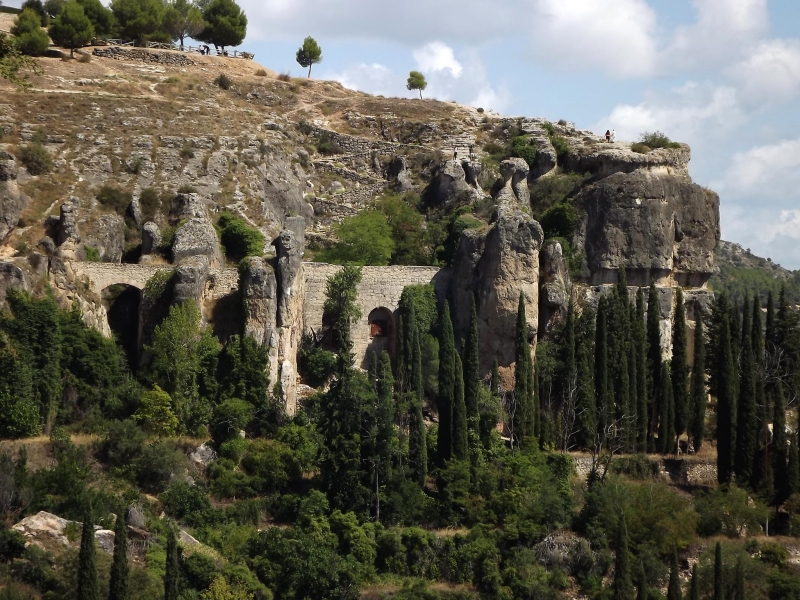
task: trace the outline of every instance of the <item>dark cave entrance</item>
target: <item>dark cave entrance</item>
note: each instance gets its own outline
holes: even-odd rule
[[[117,284],[108,287],[103,292],[103,297],[107,310],[108,322],[117,343],[124,351],[129,367],[133,373],[137,373],[139,362],[140,340],[140,321],[139,314],[142,291],[134,287],[122,284]]]

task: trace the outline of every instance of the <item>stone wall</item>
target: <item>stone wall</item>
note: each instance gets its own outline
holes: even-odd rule
[[[362,314],[360,320],[351,327],[357,366],[366,367],[370,350],[391,349],[387,346],[393,341],[393,331],[388,332],[388,336],[374,338],[370,336],[369,316],[372,311],[379,308],[387,309],[392,315],[397,309],[402,291],[405,286],[432,283],[440,299],[446,295],[449,284],[449,272],[434,267],[395,266],[391,267],[363,267],[362,280],[358,288],[358,303]],[[323,307],[325,299],[325,287],[328,278],[340,270],[341,266],[316,263],[303,263],[303,277],[305,281],[304,326],[306,333],[320,333],[323,328]],[[391,328],[395,324],[392,319]]]
[[[311,135],[318,138],[325,136],[332,142],[336,143],[344,153],[350,154],[355,153],[367,153],[374,150],[384,153],[394,153],[403,145],[397,143],[374,140],[343,134],[322,128],[311,126]]]
[[[126,47],[111,46],[107,47],[98,47],[93,50],[93,55],[98,57],[107,58],[118,60],[130,60],[177,66],[186,66],[195,65],[194,61],[187,57],[186,55],[176,51],[171,52],[167,51],[161,52],[143,49]]]

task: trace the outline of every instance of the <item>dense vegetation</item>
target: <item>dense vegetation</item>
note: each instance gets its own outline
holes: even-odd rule
[[[147,342],[143,366],[134,378],[114,344],[84,326],[77,310],[61,311],[51,297],[34,299],[12,290],[0,326],[0,420],[5,438],[49,433],[53,464],[29,467],[26,453],[0,453],[4,527],[42,509],[84,524],[66,531],[81,547],[51,556],[10,529],[0,531],[3,570],[20,594],[38,592],[53,598],[357,598],[362,590],[386,589],[399,598],[557,598],[579,592],[593,598],[660,598],[660,588],[679,598],[678,553],[697,552],[702,537],[728,538],[700,553],[690,587],[709,599],[718,585],[725,598],[743,586],[749,598],[797,598],[800,580],[782,545],[749,537],[761,531],[770,506],[782,506],[769,531],[800,536],[800,468],[796,434],[785,438],[786,398],[796,397],[800,330],[784,295],[768,303],[764,328],[758,302],[737,312],[723,294],[716,301],[710,322],[694,331],[694,372],[688,367],[685,314],[674,313],[672,363],[662,361],[660,333],[653,289],[630,300],[624,281],[594,310],[571,308],[566,321],[551,341],[538,343],[535,367],[527,334],[524,300],[520,297],[514,387],[506,390],[496,366],[489,381],[479,378],[480,344],[475,306],[464,339],[455,339],[447,303],[439,304],[431,286],[411,286],[402,293],[394,358],[373,355],[366,374],[354,368],[349,324],[359,317],[354,297],[361,270],[347,266],[328,280],[325,308],[328,338],[306,346],[300,368],[312,368],[321,390],[305,400],[295,417],[286,417],[280,386],[269,383],[267,352],[248,337],[232,336],[223,347],[202,324],[194,303],[173,306]],[[686,493],[664,483],[646,450],[672,455],[688,439],[695,448],[717,437],[720,486]],[[115,529],[119,541],[127,534],[123,519],[148,536],[138,560],[130,563],[119,545],[109,557],[91,543],[92,522]],[[197,444],[175,434],[207,439],[218,455],[207,467],[188,464],[186,452]],[[592,459],[587,488],[574,479],[573,449],[585,449]],[[716,402],[716,420],[705,421],[705,363]],[[196,547],[177,541],[180,527],[203,543]],[[75,445],[69,433],[92,432],[90,445]],[[763,435],[767,423],[773,423],[774,436]]]

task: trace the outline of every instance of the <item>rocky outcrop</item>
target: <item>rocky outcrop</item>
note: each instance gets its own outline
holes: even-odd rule
[[[497,221],[485,234],[477,230],[467,230],[462,233],[459,249],[454,263],[451,293],[453,297],[457,336],[466,332],[473,293],[476,299],[481,347],[481,372],[488,372],[494,359],[504,368],[514,364],[514,342],[520,293],[525,301],[528,326],[528,338],[535,344],[538,323],[539,267],[539,251],[544,238],[542,228],[531,216],[519,209],[508,208],[498,212]]]
[[[549,241],[543,247],[540,254],[540,281],[539,304],[539,335],[550,333],[554,328],[565,319],[569,304],[571,289],[571,283],[566,261],[561,243],[554,241]]]
[[[569,152],[565,158],[564,169],[580,173],[590,173],[597,178],[605,178],[617,173],[631,173],[642,170],[649,171],[652,175],[671,176],[689,180],[688,165],[691,155],[689,146],[684,144],[677,148],[672,149],[664,148],[654,150],[644,154],[631,151],[630,146],[626,144],[609,144],[600,143],[592,146],[584,147],[584,151],[578,152]]]
[[[162,237],[159,228],[155,222],[146,222],[142,228],[141,247],[141,252],[142,256],[153,254],[158,250],[162,242]]]
[[[128,60],[182,67],[194,65],[194,61],[189,58],[184,53],[176,52],[160,52],[142,49],[125,48],[116,46],[94,48],[92,54],[97,57],[118,60]]]
[[[40,511],[36,514],[25,518],[11,528],[21,533],[27,542],[47,550],[56,550],[78,545],[80,538],[75,542],[70,542],[66,534],[66,528],[70,521],[44,511]],[[114,531],[106,530],[95,526],[95,538],[103,551],[110,554],[113,550]]]
[[[263,177],[263,197],[261,211],[265,218],[282,226],[289,216],[300,216],[309,220],[313,219],[313,208],[304,200],[303,193],[306,184],[297,177],[292,168],[291,163],[287,162],[281,154],[271,154],[261,168]]]
[[[56,235],[56,242],[59,248],[59,255],[63,258],[69,260],[83,259],[83,251],[81,245],[81,238],[78,226],[78,211],[80,204],[80,200],[76,197],[71,197],[68,201],[61,205],[60,210],[60,217],[57,224]]]
[[[17,265],[12,262],[6,262],[0,262],[0,307],[4,306],[6,296],[9,290],[13,290],[30,291],[30,283],[26,270]]]
[[[91,231],[85,235],[84,246],[91,246],[97,250],[102,262],[120,263],[124,250],[124,221],[122,217],[117,214],[110,213],[99,216],[92,224]]]
[[[278,299],[278,287],[276,274],[271,260],[261,257],[248,257],[241,274],[241,291],[245,309],[244,322],[244,334],[254,338],[259,344],[268,348],[270,360],[270,373],[278,373],[278,355],[279,335],[277,331]]]
[[[467,174],[461,161],[449,160],[440,165],[433,179],[426,190],[426,194],[428,203],[435,206],[448,206],[458,202],[469,201],[483,197],[483,193],[472,186],[467,182]]]
[[[387,177],[394,182],[396,191],[400,193],[404,193],[413,190],[413,181],[408,166],[406,156],[394,156],[389,165],[387,172]]]
[[[204,292],[206,280],[209,273],[209,257],[196,255],[184,259],[175,270],[173,277],[173,302],[177,304],[193,301],[199,304]]]
[[[29,199],[20,191],[17,180],[18,167],[14,156],[7,152],[0,150],[0,243],[6,240],[19,221],[21,213],[27,205]]]
[[[499,192],[496,197],[496,202],[499,210],[513,209],[522,207],[527,210],[530,205],[530,195],[527,182],[527,177],[529,172],[529,168],[526,162],[520,158],[511,158],[502,161],[500,165],[500,171],[505,183],[503,188]]]
[[[530,179],[534,180],[553,172],[557,165],[557,153],[546,131],[542,130],[537,130],[534,134],[530,136],[529,141],[536,149],[536,156],[530,172]]]
[[[217,267],[223,263],[222,253],[216,231],[210,221],[203,217],[192,217],[176,231],[172,249],[172,256],[173,262],[178,263],[186,258],[194,256],[207,256],[210,266]]]
[[[574,239],[575,247],[584,249],[586,274],[590,284],[615,283],[619,267],[626,267],[628,282],[634,285],[665,284],[671,281],[680,285],[699,287],[705,284],[713,270],[714,250],[720,238],[718,195],[679,177],[655,175],[647,171],[637,171],[630,174],[616,173],[582,190],[574,202],[584,213]]]

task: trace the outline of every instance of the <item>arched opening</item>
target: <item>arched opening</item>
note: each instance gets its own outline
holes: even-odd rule
[[[378,355],[385,351],[393,355],[395,331],[394,330],[394,319],[392,311],[384,307],[379,307],[374,309],[369,313],[368,320],[368,328],[369,343],[365,359],[365,363],[369,363],[369,357],[373,351]]]
[[[109,326],[117,342],[123,350],[127,359],[131,371],[135,373],[138,369],[140,345],[140,316],[141,290],[135,287],[123,284],[114,284],[103,290],[103,302],[106,307]]]

